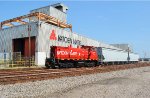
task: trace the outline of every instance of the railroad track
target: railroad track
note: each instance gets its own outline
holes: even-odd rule
[[[0,72],[0,77],[1,75],[0,79],[1,77],[5,77],[6,76],[7,78],[7,75],[12,76],[10,75],[16,76],[22,74],[26,74],[31,75],[29,74],[36,73],[37,75],[40,74],[45,74],[43,73],[47,74],[45,73],[52,74],[61,73],[65,73],[74,71],[78,72],[82,72],[84,70],[78,70],[76,69],[68,71],[64,71],[58,70],[60,71],[54,70],[50,70],[49,72],[49,68],[48,70],[36,70],[22,71],[8,72]],[[89,70],[94,70],[92,69],[86,69]],[[50,71],[51,71],[51,72],[50,73]]]
[[[85,71],[86,70],[78,69],[68,69],[70,70],[66,69],[59,69],[61,70],[55,69],[57,70],[53,69],[43,69],[41,70],[36,70],[22,71],[6,72],[0,72],[0,84],[8,84],[21,82],[30,81],[40,80],[47,79],[47,77],[51,78],[62,76],[66,76],[64,75],[74,73],[81,72]],[[86,69],[89,70],[93,70],[91,69]]]
[[[51,72],[45,71],[46,72],[42,71],[39,73],[31,73],[31,70],[29,74],[29,72],[25,73],[27,72],[19,72],[21,71],[18,72],[14,72],[16,73],[12,72],[7,72],[9,73],[3,72],[5,73],[0,73],[0,79],[7,78],[21,77],[29,76],[33,76],[44,75],[56,74],[65,73],[78,72],[82,72],[86,70],[72,70],[68,71],[58,71],[60,72],[56,71]],[[91,70],[95,70],[93,69],[85,69],[91,71]],[[40,72],[38,71],[32,71],[35,72]]]
[[[96,73],[105,72],[113,71],[117,70],[121,70],[131,68],[141,67],[146,66],[150,66],[150,64],[131,64],[127,65],[119,65],[119,66],[117,65],[101,67],[83,68],[77,68],[61,69],[35,69],[31,70],[33,69],[26,70],[20,71],[22,70],[18,70],[12,71],[14,70],[7,71],[9,70],[5,71],[0,71],[0,83],[1,85],[10,84],[18,83],[23,82],[32,81],[43,80],[57,78],[69,76],[76,76],[80,75]]]

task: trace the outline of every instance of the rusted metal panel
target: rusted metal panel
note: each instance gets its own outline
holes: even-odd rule
[[[30,43],[31,51],[30,49],[31,56],[35,56],[35,37],[31,37],[30,41],[31,39],[31,45]],[[24,56],[27,57],[29,56],[29,38],[26,38],[25,41],[24,52]]]

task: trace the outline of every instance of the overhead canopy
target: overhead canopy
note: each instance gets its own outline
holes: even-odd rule
[[[12,27],[16,25],[14,23],[24,24],[28,24],[30,21],[34,21],[33,18],[36,18],[38,20],[45,21],[47,23],[55,25],[62,28],[69,28],[72,32],[72,25],[70,24],[65,23],[61,21],[60,20],[55,18],[55,17],[50,16],[39,12],[34,12],[36,13],[33,13],[22,16],[7,20],[0,23],[0,29],[3,29],[4,26]]]

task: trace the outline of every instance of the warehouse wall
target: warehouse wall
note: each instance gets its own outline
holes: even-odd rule
[[[18,26],[7,28],[0,30],[0,51],[1,53],[5,51],[4,50],[7,52],[12,52],[12,39],[21,38],[28,37],[28,25],[20,25]],[[38,27],[37,22],[33,23],[30,23],[31,27],[31,36],[36,36],[38,33]]]
[[[28,37],[28,25],[18,25],[20,26],[12,27],[0,30],[0,46],[4,46],[1,48],[0,47],[0,52],[3,52],[4,48],[6,52],[12,51],[12,39],[20,38],[27,37]],[[36,36],[38,31],[37,26],[36,24],[38,23],[32,23],[30,24],[31,26],[31,36]]]
[[[97,46],[109,48],[121,50],[122,49],[117,48],[107,44],[100,42],[84,36],[82,36],[76,33],[71,33],[73,32],[68,31],[56,26],[42,22],[41,23],[41,27],[39,27],[39,40],[41,44],[39,44],[38,49],[38,51],[42,52],[47,51],[49,51],[49,47],[45,45],[48,45],[48,43],[51,47],[52,45],[55,46],[64,46],[66,47],[70,45],[71,43],[73,47],[77,47],[79,45],[78,41],[79,43],[80,41],[80,45]],[[61,41],[63,40],[59,41],[61,40],[58,41],[58,37],[59,38],[58,36],[62,36],[69,38],[68,40],[71,38],[73,40],[72,43],[70,41]],[[50,39],[50,36],[53,30],[54,30],[54,31],[56,35],[56,40],[54,40]],[[47,47],[42,47],[45,46]],[[78,43],[75,43],[76,42]]]

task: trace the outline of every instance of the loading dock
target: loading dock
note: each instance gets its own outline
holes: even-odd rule
[[[13,39],[13,52],[21,52],[21,56],[24,57],[29,57],[29,38],[20,38],[16,39]],[[35,56],[35,37],[31,37],[30,41],[31,41],[30,47],[31,47],[30,53],[31,51],[31,57]]]

